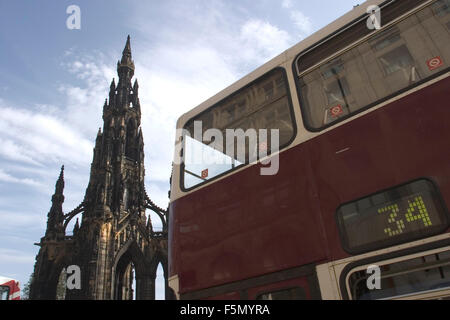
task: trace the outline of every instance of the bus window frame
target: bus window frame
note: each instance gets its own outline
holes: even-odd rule
[[[431,251],[441,249],[443,249],[439,252],[448,251],[444,248],[450,246],[450,238],[427,243],[422,245],[411,247],[388,253],[373,256],[349,263],[342,270],[339,276],[338,283],[340,292],[343,300],[353,300],[349,293],[348,278],[350,274],[358,268],[364,266],[375,265],[378,263],[399,258],[402,258],[401,261],[406,261],[412,256],[417,254],[426,255]]]
[[[189,118],[184,124],[182,128],[185,129],[187,125],[204,114],[210,111],[232,97],[238,95],[264,78],[277,71],[281,71],[282,76],[286,86],[286,95],[293,128],[292,138],[284,144],[279,146],[279,152],[291,145],[296,139],[298,132],[297,119],[295,115],[295,110],[293,104],[291,88],[286,69],[280,65],[271,69],[249,83],[228,95],[203,111]],[[180,166],[180,174],[179,185],[182,192],[189,192],[195,189],[197,189],[205,185],[216,181],[225,176],[234,174],[236,170],[242,169],[242,168],[260,163],[260,159],[249,163],[244,163],[220,174],[210,179],[195,185],[189,188],[185,188],[184,180],[185,162],[184,164],[185,148],[185,137],[183,134],[182,139],[182,146],[181,151],[182,159]],[[267,157],[272,157],[269,153]]]
[[[392,262],[386,262],[384,261],[377,266],[381,268],[388,266],[395,266],[413,260],[422,259],[423,263],[410,268],[406,267],[395,271],[391,271],[383,274],[381,274],[381,279],[392,279],[419,272],[424,272],[429,273],[427,271],[450,267],[450,259],[442,260],[438,258],[434,261],[430,262],[426,262],[426,257],[434,256],[436,257],[443,253],[448,253],[449,249],[444,251],[438,251],[432,254],[426,253],[416,256],[410,256]],[[403,293],[386,294],[384,297],[368,299],[359,299],[362,297],[358,295],[358,300],[390,300],[401,299],[404,297],[413,297],[422,296],[428,294],[433,294],[448,291],[450,292],[450,284],[448,281],[445,286],[430,288]],[[367,269],[372,266],[365,265],[354,269],[347,274],[346,281],[346,289],[354,299],[354,290],[358,283],[353,283],[350,278],[356,273],[360,273],[366,271],[366,276],[357,280],[367,284],[367,280],[370,278],[371,274],[367,274]],[[445,271],[441,271],[441,278]],[[396,287],[390,288],[395,290]],[[380,288],[381,291],[384,288]]]
[[[300,72],[298,68],[298,61],[305,55],[319,47],[324,45],[333,38],[338,35],[345,32],[353,26],[366,20],[370,14],[365,14],[349,23],[343,27],[324,38],[318,41],[311,46],[301,52],[294,58],[292,67],[297,96],[299,102],[303,125],[306,130],[310,132],[317,133],[321,132],[332,127],[337,127],[347,120],[355,117],[362,113],[396,97],[401,95],[445,74],[450,71],[450,66],[408,86],[378,100],[353,112],[343,116],[332,122],[316,128],[310,125],[307,120],[308,117],[301,89],[300,80],[302,76],[338,58],[350,50],[365,42],[386,30],[396,25],[405,19],[425,8],[432,5],[434,0],[429,0],[419,5],[413,9],[396,18],[385,25],[383,25],[381,29],[371,32],[347,46],[340,49],[338,52],[331,55],[304,70]],[[394,2],[399,0],[388,0],[379,5],[382,9],[387,7]]]
[[[357,199],[343,203],[335,211],[334,215],[336,226],[341,244],[344,251],[353,256],[366,253],[377,250],[382,250],[394,246],[396,246],[411,242],[428,238],[441,234],[450,229],[450,212],[444,199],[437,183],[432,179],[428,177],[424,177],[416,179],[375,192],[369,195],[366,195]],[[350,249],[347,245],[345,237],[340,227],[340,223],[338,213],[341,207],[364,199],[370,196],[391,191],[392,190],[423,180],[428,181],[433,185],[435,194],[443,210],[443,214],[446,224],[434,232],[429,234],[424,237],[420,235],[415,237],[412,237],[406,240],[397,242],[393,241],[380,247],[375,244],[370,244],[362,246],[357,249]]]

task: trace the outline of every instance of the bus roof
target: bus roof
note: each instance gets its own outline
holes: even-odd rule
[[[17,283],[17,280],[12,278],[0,276],[0,285],[11,281],[16,281]]]

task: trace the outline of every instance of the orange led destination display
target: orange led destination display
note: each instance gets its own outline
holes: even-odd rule
[[[351,253],[361,253],[427,237],[445,231],[448,226],[448,218],[445,207],[434,184],[428,180],[420,180],[366,197],[362,199],[341,206],[337,212],[337,219],[344,248]]]

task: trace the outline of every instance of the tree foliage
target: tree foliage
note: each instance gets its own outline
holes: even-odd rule
[[[21,300],[29,300],[30,298],[30,290],[31,284],[33,280],[34,276],[34,271],[30,276],[28,281],[24,286],[21,291]]]

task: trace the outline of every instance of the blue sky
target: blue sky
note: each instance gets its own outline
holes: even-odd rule
[[[33,0],[0,1],[0,275],[16,278],[24,285],[32,272],[38,247],[33,245],[45,234],[46,220],[60,167],[64,163],[66,180],[64,211],[69,212],[82,201],[88,181],[92,150],[98,128],[102,125],[102,107],[113,77],[117,78],[115,68],[129,33],[136,69],[135,76],[139,81],[146,160],[146,188],[151,198],[161,207],[166,207],[176,121],[179,116],[306,37],[352,9],[359,2],[354,0],[286,0],[282,1],[270,0],[170,0],[166,1],[144,0],[123,1],[115,0]],[[69,15],[65,11],[72,4],[81,8],[81,30],[70,30],[65,26]]]

